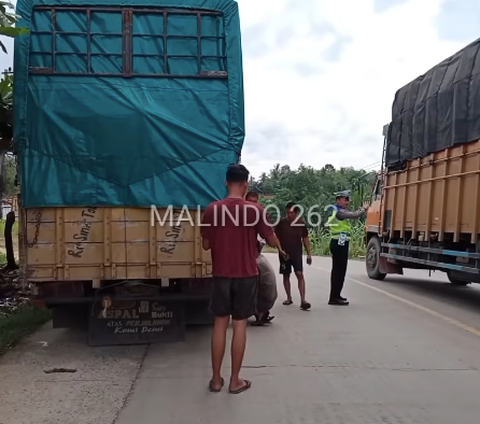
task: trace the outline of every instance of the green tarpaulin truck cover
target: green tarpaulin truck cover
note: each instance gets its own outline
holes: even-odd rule
[[[24,207],[47,206],[167,206],[205,207],[210,201],[225,196],[224,178],[228,164],[238,161],[244,141],[244,100],[241,43],[238,4],[230,0],[145,0],[124,2],[71,0],[18,0],[17,13],[22,17],[17,25],[29,28],[31,33],[16,37],[14,63],[14,143],[19,159],[22,203]]]

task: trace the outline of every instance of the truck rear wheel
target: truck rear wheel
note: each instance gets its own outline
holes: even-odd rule
[[[380,272],[380,251],[381,246],[378,237],[374,236],[369,240],[367,245],[366,260],[366,268],[369,278],[376,280],[383,280],[386,276],[386,274]]]
[[[457,286],[464,286],[470,284],[470,282],[461,280],[453,276],[452,275],[450,271],[447,271],[447,276],[451,284]]]

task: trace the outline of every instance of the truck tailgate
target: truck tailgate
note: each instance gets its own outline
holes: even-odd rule
[[[25,276],[32,282],[55,281],[134,279],[185,278],[205,277],[211,275],[211,261],[210,252],[202,250],[199,221],[201,211],[189,210],[189,214],[195,225],[187,221],[179,222],[176,214],[170,223],[168,218],[164,225],[160,224],[150,208],[92,207],[79,208],[60,207],[56,208],[19,209],[19,252],[21,268]],[[163,219],[167,213],[167,209],[157,208],[158,215]]]

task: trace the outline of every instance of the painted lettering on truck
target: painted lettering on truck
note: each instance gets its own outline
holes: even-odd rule
[[[90,207],[83,210],[81,214],[83,218],[80,231],[79,233],[74,234],[73,239],[78,241],[74,245],[74,250],[68,250],[67,254],[74,257],[78,258],[82,258],[85,248],[85,244],[88,240],[90,235],[91,227],[91,222],[89,222],[89,218],[94,218],[97,211],[97,207]]]

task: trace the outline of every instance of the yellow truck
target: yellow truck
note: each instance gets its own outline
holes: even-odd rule
[[[384,128],[384,151],[382,171],[378,173],[366,222],[366,239],[367,243],[366,270],[371,279],[383,280],[388,274],[402,274],[406,268],[444,271],[453,285],[463,285],[480,282],[480,209],[479,205],[480,183],[480,110],[475,103],[480,85],[479,75],[474,64],[480,49],[480,38],[397,91],[392,109],[392,122]]]
[[[228,164],[239,161],[244,138],[242,61],[238,4],[231,0],[185,0],[174,9],[167,0],[157,0],[150,5],[134,0],[106,6],[65,1],[45,6],[41,1],[19,0],[17,6],[21,20],[18,24],[31,30],[15,39],[15,126],[14,143],[19,165],[19,256],[21,276],[33,285],[36,297],[53,310],[53,325],[57,327],[88,326],[89,344],[98,345],[184,340],[186,324],[211,322],[208,306],[211,283],[211,254],[202,249],[200,229],[202,210],[212,201],[225,196],[224,178]]]

